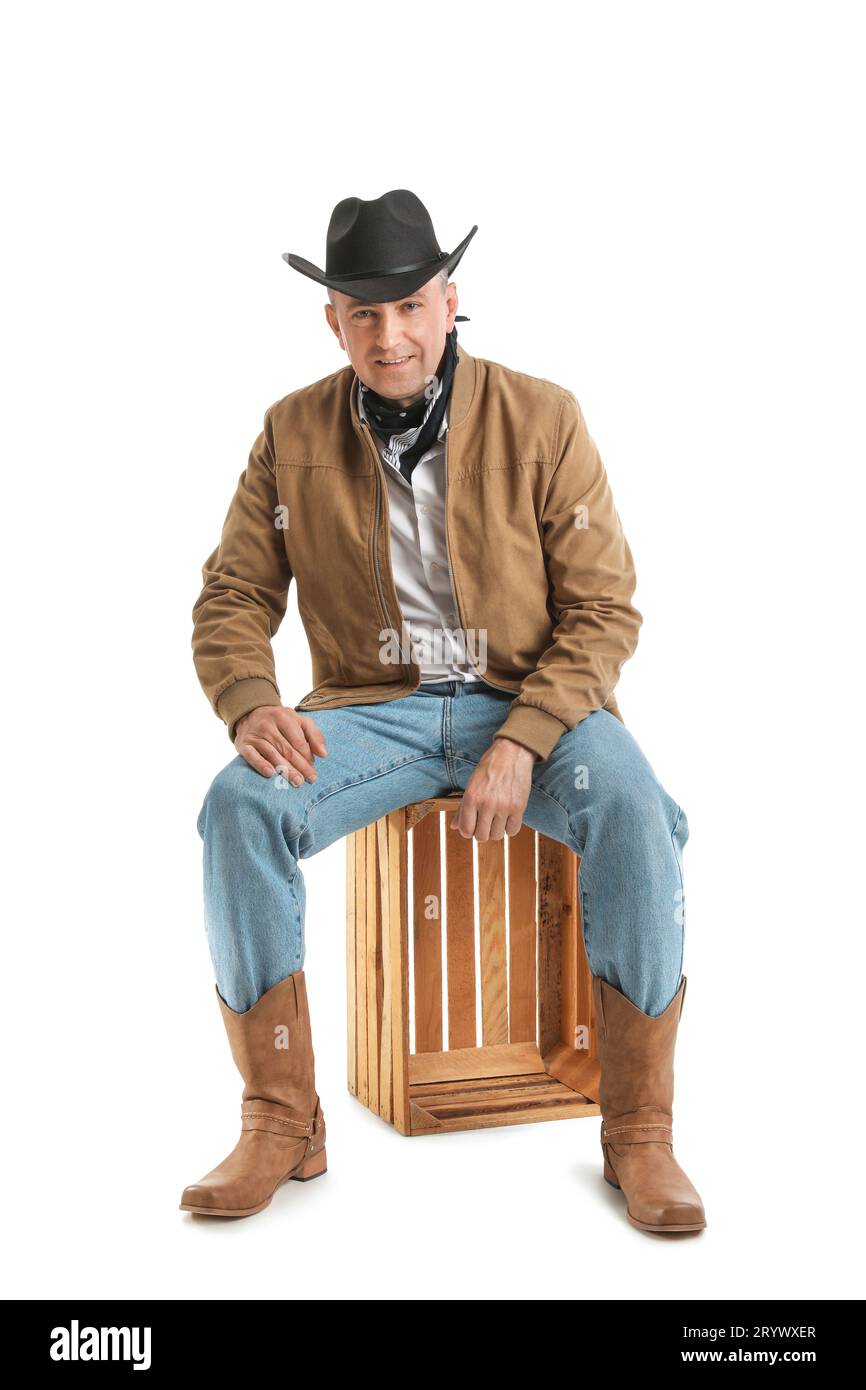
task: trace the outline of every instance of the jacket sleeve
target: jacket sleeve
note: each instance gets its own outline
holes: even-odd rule
[[[263,428],[253,445],[225,519],[219,544],[202,568],[203,586],[193,609],[193,658],[198,678],[216,714],[225,722],[233,741],[237,722],[244,714],[261,705],[281,705],[271,640],[284,618],[292,575],[287,558],[278,504],[272,424],[269,411],[265,415]]]
[[[548,574],[550,598],[558,617],[551,644],[542,654],[533,673],[527,677],[495,737],[507,737],[526,745],[546,761],[561,735],[607,703],[617,683],[621,667],[635,650],[643,615],[631,603],[636,584],[633,557],[622,528],[602,461],[575,396],[566,390],[560,410],[554,450],[554,466],[539,523]]]

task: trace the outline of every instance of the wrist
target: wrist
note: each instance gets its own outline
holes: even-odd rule
[[[498,743],[504,745],[517,762],[525,760],[531,765],[540,759],[540,755],[534,750],[503,734],[495,739],[494,746]]]
[[[236,720],[234,730],[235,738],[242,733],[243,729],[253,714],[259,709],[265,706],[259,705],[247,711]]]

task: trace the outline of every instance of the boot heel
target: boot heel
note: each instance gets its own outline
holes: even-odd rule
[[[291,1176],[293,1180],[306,1181],[323,1174],[327,1171],[326,1152],[324,1146],[321,1150],[307,1158]]]
[[[617,1179],[615,1171],[609,1163],[605,1152],[604,1157],[604,1162],[603,1175],[606,1181],[615,1187],[620,1189],[620,1185]]]

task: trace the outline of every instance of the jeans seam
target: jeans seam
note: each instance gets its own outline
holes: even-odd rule
[[[338,786],[332,787],[326,792],[314,801],[309,802],[304,819],[298,831],[299,838],[307,831],[309,819],[312,811],[322,805],[326,800],[349,787],[359,787],[385,776],[394,771],[424,760],[435,760],[441,756],[438,754],[425,754],[395,762],[381,769],[377,772],[369,774],[353,779],[349,779]]]
[[[457,756],[453,749],[453,716],[450,701],[454,696],[448,696],[443,701],[442,722],[441,729],[442,743],[446,772],[453,790],[459,790],[459,785],[456,779],[454,763]]]
[[[584,949],[588,963],[590,960],[590,953],[589,942],[590,934],[589,925],[588,890],[584,887],[579,873],[578,877],[580,881],[578,885],[580,897],[580,919],[582,931]]]
[[[683,814],[681,806],[678,805],[676,818],[671,833],[671,842],[675,861],[677,865],[681,888],[681,900],[683,919],[681,926],[681,952],[679,968],[677,978],[677,989],[681,978],[684,959],[685,937],[685,895],[684,880],[680,860],[674,841],[675,834]]]

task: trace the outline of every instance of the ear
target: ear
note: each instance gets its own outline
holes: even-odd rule
[[[324,306],[326,320],[337,338],[340,346],[343,350],[347,351],[346,345],[343,339],[337,314],[332,304],[328,301]]]

